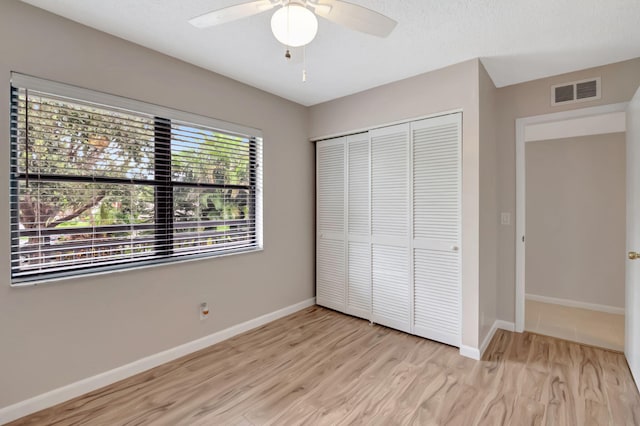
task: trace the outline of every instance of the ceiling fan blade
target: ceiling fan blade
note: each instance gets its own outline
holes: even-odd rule
[[[316,14],[326,19],[358,31],[380,37],[387,37],[393,30],[397,24],[396,21],[386,16],[367,8],[341,0],[318,0],[309,2],[314,9]]]
[[[271,9],[280,3],[279,1],[263,0],[257,0],[232,6],[225,8],[209,12],[191,19],[188,22],[192,25],[198,28],[205,28],[222,24],[255,15]]]

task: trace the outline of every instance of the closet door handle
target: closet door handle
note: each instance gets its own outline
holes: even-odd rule
[[[453,245],[452,247],[451,245],[451,250],[455,252],[458,252],[459,251],[459,247],[457,245]]]

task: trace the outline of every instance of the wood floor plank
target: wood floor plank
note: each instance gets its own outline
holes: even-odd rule
[[[320,416],[319,409],[304,401],[300,401],[299,403],[294,404],[274,418],[263,424],[266,426],[293,426],[303,424],[318,424],[319,422],[317,418]]]
[[[329,357],[322,351],[308,357],[308,361],[300,365],[300,369],[291,371],[279,378],[280,382],[276,390],[270,391],[269,395],[259,399],[258,403],[252,401],[244,414],[246,418],[255,423],[264,423],[273,418],[293,404],[298,400],[302,399],[334,372],[355,356],[370,335],[361,333],[346,333],[329,346]],[[314,369],[308,369],[307,365],[313,365]]]
[[[543,424],[545,413],[545,405],[538,401],[531,400],[521,396],[517,396],[515,401],[513,415],[514,423],[523,426],[538,426]]]
[[[409,424],[415,422],[416,418],[434,418],[436,413],[436,409],[442,402],[436,402],[430,397],[440,394],[439,390],[446,385],[447,378],[452,376],[443,374],[441,366],[433,362],[429,362],[418,370],[408,385],[397,398],[389,399],[384,405],[382,409],[385,413],[389,413],[387,421],[392,424]]]
[[[545,336],[538,335],[534,335],[531,344],[531,348],[527,364],[529,368],[543,372],[549,371],[552,363],[551,356],[551,346],[552,348],[551,340]]]
[[[244,426],[275,425],[332,425],[344,424],[391,425],[640,425],[640,396],[622,354],[534,334],[497,331],[481,362],[459,356],[458,349],[376,325],[322,308],[312,307],[187,356],[59,405],[16,421],[10,425],[221,425]]]
[[[511,337],[512,341],[508,354],[508,359],[512,362],[520,364],[526,364],[531,355],[533,345],[533,341],[535,334],[526,332],[524,333],[509,333]],[[508,333],[503,330],[498,330],[497,333]]]
[[[448,389],[443,399],[443,404],[439,407],[437,417],[437,424],[444,425],[459,425],[476,424],[478,416],[480,413],[481,403],[484,395],[481,390],[461,382],[457,382]]]
[[[421,395],[417,399],[418,404],[408,417],[405,418],[407,424],[436,424],[436,419],[444,402],[446,397],[454,395],[456,390],[459,385],[457,377],[448,370],[442,371],[440,367],[435,364],[431,364],[439,369],[431,372],[432,379],[423,390]]]
[[[584,412],[578,411],[584,407],[580,403],[580,397],[575,382],[572,382],[569,376],[572,372],[565,366],[561,364],[550,363],[549,367],[548,396],[545,421],[547,425],[576,425],[583,424]]]
[[[548,399],[550,376],[549,372],[541,371],[526,366],[519,372],[517,391],[519,395],[532,400],[540,402],[542,401],[546,402]]]
[[[584,408],[582,410],[584,413],[584,425],[595,426],[610,425],[611,423],[610,415],[606,404],[601,404],[589,399],[584,399],[581,401],[584,405]]]
[[[517,419],[514,416],[515,407],[517,396],[513,394],[503,393],[501,389],[497,388],[488,393],[484,403],[482,405],[481,411],[476,421],[478,426],[489,426],[498,425],[515,424]]]
[[[372,389],[367,398],[354,404],[353,408],[347,416],[338,423],[340,425],[367,425],[371,424],[375,421],[383,421],[387,423],[392,414],[395,407],[391,404],[384,405],[384,401],[396,401],[398,396],[403,390],[407,388],[413,378],[420,368],[404,361],[400,361],[392,370],[387,377],[382,378]]]
[[[198,407],[198,398],[190,398],[188,404],[184,408],[192,413],[177,413],[178,417],[188,415],[196,417],[204,415],[217,414],[218,418],[231,418],[242,413],[247,406],[251,406],[256,399],[261,399],[259,395],[267,395],[281,383],[281,378],[299,371],[300,362],[317,353],[313,348],[318,341],[322,341],[328,347],[334,347],[335,343],[343,339],[345,334],[352,336],[359,330],[346,322],[337,323],[334,329],[323,328],[323,333],[316,334],[315,328],[308,330],[314,334],[310,346],[297,344],[298,336],[293,342],[285,343],[288,353],[283,351],[263,348],[260,357],[255,358],[257,362],[239,376],[238,369],[229,369],[223,375],[208,382],[207,385],[213,389],[206,394],[210,396],[210,402],[203,407]],[[353,320],[345,316],[344,320]],[[261,361],[270,360],[266,364]],[[278,344],[275,348],[282,349]]]
[[[465,376],[465,382],[473,386],[483,389],[487,389],[497,383],[502,383],[504,378],[506,367],[505,358],[509,349],[511,344],[511,340],[507,334],[500,332],[495,335],[486,352],[483,360],[474,363],[470,374]]]
[[[329,423],[336,424],[345,418],[361,404],[366,404],[371,394],[375,389],[377,384],[392,374],[394,368],[398,365],[399,361],[393,348],[390,348],[386,351],[378,354],[377,359],[371,359],[367,363],[367,368],[361,370],[362,372],[359,376],[354,378],[347,376],[345,381],[337,381],[330,391],[316,394],[311,400],[314,405],[322,411],[323,418]]]
[[[605,387],[610,417],[613,425],[640,425],[640,396],[637,391],[636,387],[623,354],[609,351],[604,351],[601,355],[603,360],[605,380]]]
[[[594,348],[584,347],[586,354],[580,364],[579,370],[574,372],[573,376],[578,378],[578,391],[580,396],[586,399],[602,404],[606,404],[606,399],[604,385],[604,372],[601,363],[596,354],[597,351]]]

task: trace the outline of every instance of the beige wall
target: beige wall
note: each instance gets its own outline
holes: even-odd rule
[[[479,339],[480,345],[488,335],[497,317],[497,308],[496,304],[497,292],[497,229],[498,223],[497,200],[497,170],[496,133],[495,128],[497,120],[496,99],[497,91],[490,77],[481,63],[479,69],[479,95],[480,135],[480,205],[479,209],[480,219],[479,236],[480,240],[479,261],[479,298],[480,302]]]
[[[462,291],[463,295],[462,310],[462,344],[478,349],[479,295],[479,149],[479,126],[478,59],[466,62],[379,87],[315,106],[310,108],[310,137],[315,138],[346,133],[375,126],[456,109],[463,109],[463,118],[462,239]]]
[[[519,118],[568,110],[629,101],[640,84],[640,58],[637,59],[525,83],[498,89],[497,94],[498,116],[497,134],[498,196],[498,212],[511,212],[512,220],[515,216],[516,189],[515,184],[515,119]],[[515,322],[515,224],[513,219],[511,225],[498,227],[498,319]],[[588,78],[602,76],[602,98],[598,100],[570,105],[551,107],[550,98],[550,87],[555,84]]]
[[[526,232],[527,238],[526,261],[526,293],[535,295],[624,308],[625,258],[626,174],[625,133],[615,133],[526,143]]]
[[[28,6],[15,0],[2,0],[0,4],[0,75],[4,96],[0,106],[0,132],[3,136],[0,154],[0,200],[8,200],[9,154],[9,75],[14,71],[107,92],[262,129],[264,136],[264,252],[164,266],[25,288],[9,288],[9,209],[0,211],[0,223],[6,241],[0,245],[0,274],[3,278],[0,289],[0,408],[192,340],[312,297],[314,293],[314,146],[308,142],[308,110],[301,106],[204,70]],[[211,319],[199,321],[197,308],[200,301],[208,301],[212,309]]]

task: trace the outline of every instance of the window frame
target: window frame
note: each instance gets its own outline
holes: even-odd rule
[[[14,277],[13,265],[19,260],[19,250],[15,249],[15,240],[29,231],[19,229],[19,210],[12,208],[10,216],[11,228],[10,285],[14,287],[39,284],[55,281],[137,269],[255,252],[263,250],[262,207],[262,132],[257,129],[157,105],[12,72],[10,81],[12,97],[15,89],[33,90],[60,98],[66,98],[70,101],[88,102],[112,110],[116,109],[132,115],[141,114],[154,116],[154,179],[138,179],[66,175],[39,175],[38,182],[49,182],[105,183],[123,185],[145,185],[154,187],[154,201],[155,219],[153,224],[107,225],[112,232],[119,226],[128,230],[154,229],[156,240],[161,243],[151,259],[134,259],[120,263],[82,266],[59,272],[45,271],[20,277]],[[248,189],[252,195],[249,219],[255,227],[255,247],[198,253],[174,254],[173,238],[175,225],[173,192],[175,187],[190,187],[202,189]],[[248,185],[236,185],[174,181],[171,174],[172,121],[204,127],[211,131],[240,136],[248,139],[250,144],[249,154],[252,171]],[[29,172],[18,173],[17,145],[18,141],[18,127],[10,123],[10,206],[16,206],[19,195],[19,183],[29,178]],[[68,233],[68,229],[46,229],[47,234]]]

